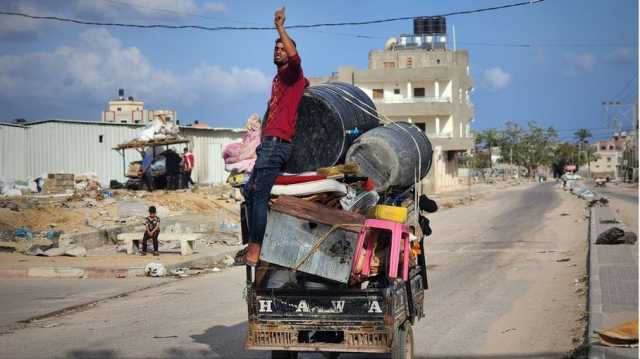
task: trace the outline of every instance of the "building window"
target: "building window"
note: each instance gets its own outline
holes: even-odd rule
[[[440,64],[440,59],[437,59],[436,62],[436,64]]]
[[[612,158],[611,157],[607,157],[607,162],[611,162]]]
[[[395,62],[384,62],[384,68],[387,69],[391,69],[395,68]]]
[[[373,98],[376,99],[382,99],[383,97],[383,89],[373,89]]]
[[[601,149],[602,150],[606,150],[607,149],[606,146],[601,146],[600,150]]]
[[[406,66],[407,64],[407,68],[412,68],[412,59],[413,58],[409,57],[407,59]]]
[[[127,120],[121,120],[120,123],[127,123]]]
[[[135,120],[134,123],[139,124],[140,122],[140,120]]]
[[[613,150],[614,148],[614,146],[610,145],[609,148],[609,150]]]
[[[103,135],[99,135],[99,143],[103,143]]]
[[[119,106],[117,109],[118,112],[122,111],[122,110]]]
[[[597,165],[594,167],[599,168],[600,168],[600,165]]]
[[[425,97],[425,88],[414,88],[414,94],[413,92],[414,97]]]
[[[399,95],[400,93],[400,89],[396,89],[398,88],[394,89],[394,93],[395,95]]]
[[[611,165],[607,165],[607,168],[611,168]]]
[[[426,128],[425,123],[415,123],[415,127],[416,125],[421,131],[425,132],[426,130]]]

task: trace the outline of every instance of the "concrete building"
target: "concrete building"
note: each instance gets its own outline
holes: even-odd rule
[[[134,124],[144,124],[152,121],[159,116],[164,116],[168,119],[177,123],[178,120],[176,111],[170,110],[144,110],[144,101],[136,100],[132,97],[125,98],[124,89],[118,89],[118,98],[108,101],[107,110],[101,113],[101,121],[111,123]]]
[[[414,34],[390,39],[382,50],[372,50],[369,54],[368,69],[362,70],[348,66],[341,67],[330,76],[311,78],[311,84],[317,84],[332,81],[341,81],[350,83],[362,89],[373,101],[379,113],[391,121],[405,121],[413,123],[424,131],[432,142],[434,153],[432,170],[424,183],[425,190],[433,192],[456,188],[461,184],[458,175],[458,155],[473,149],[473,137],[470,130],[470,124],[474,115],[474,108],[470,100],[470,93],[474,84],[469,72],[469,56],[466,50],[451,51],[446,48],[446,24],[426,33],[415,32],[421,26],[414,21]]]
[[[123,159],[120,152],[112,149],[117,145],[128,141],[144,126],[140,124],[127,124],[92,121],[46,120],[18,125],[12,124],[0,123],[0,178],[23,179],[33,178],[48,173],[79,173],[92,172],[96,173],[104,185],[108,185],[111,179],[125,181],[123,165],[135,160],[141,160],[141,156],[134,150],[127,150]],[[222,158],[222,150],[229,143],[240,141],[245,129],[180,127],[180,134],[190,141],[187,145],[193,152],[196,159],[192,177],[195,181],[201,183],[223,183],[227,176]],[[172,148],[181,153],[184,145],[173,145]]]
[[[618,179],[632,179],[638,176],[633,169],[637,167],[637,138],[634,133],[620,132],[613,135],[611,139],[604,141],[598,141],[595,145],[595,153],[599,157],[597,161],[591,163],[591,173],[592,177],[608,177]]]

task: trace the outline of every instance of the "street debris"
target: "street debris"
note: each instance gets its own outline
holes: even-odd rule
[[[638,345],[638,337],[639,333],[638,320],[637,319],[623,323],[607,329],[599,331],[594,331],[599,337],[599,343],[606,346],[619,347],[629,347]]]
[[[152,263],[147,264],[144,269],[144,273],[148,276],[153,277],[164,277],[167,273],[166,267],[161,263],[154,262],[150,262]]]
[[[566,262],[570,261],[570,258],[563,258],[556,260],[556,262]]]
[[[234,258],[226,254],[222,262],[226,266],[233,266],[236,262]]]
[[[637,235],[633,232],[627,232],[617,227],[613,227],[599,234],[596,240],[596,244],[608,245],[625,244],[633,244],[637,242]]]
[[[503,334],[513,331],[515,331],[518,329],[516,328],[509,328],[503,331],[500,332]]]

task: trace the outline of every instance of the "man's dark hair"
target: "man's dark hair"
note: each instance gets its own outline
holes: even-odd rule
[[[277,43],[281,43],[283,42],[281,38],[277,38],[275,42],[277,45]],[[296,42],[292,39],[290,37],[290,39],[294,46],[295,47],[297,48]]]
[[[149,209],[149,213],[156,213],[156,207],[154,206],[150,206]]]

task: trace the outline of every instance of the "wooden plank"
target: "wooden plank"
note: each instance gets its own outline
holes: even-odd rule
[[[298,218],[317,223],[333,226],[339,224],[353,224],[362,225],[366,218],[360,214],[344,211],[340,209],[330,208],[318,203],[307,201],[296,197],[288,196],[281,196],[272,201],[270,206],[272,210],[287,214]],[[346,230],[358,233],[360,228],[353,227]]]
[[[181,138],[175,138],[171,139],[156,140],[144,141],[134,141],[118,145],[112,149],[120,149],[137,148],[151,146],[159,146],[177,144],[186,143],[191,142],[187,139]]]

